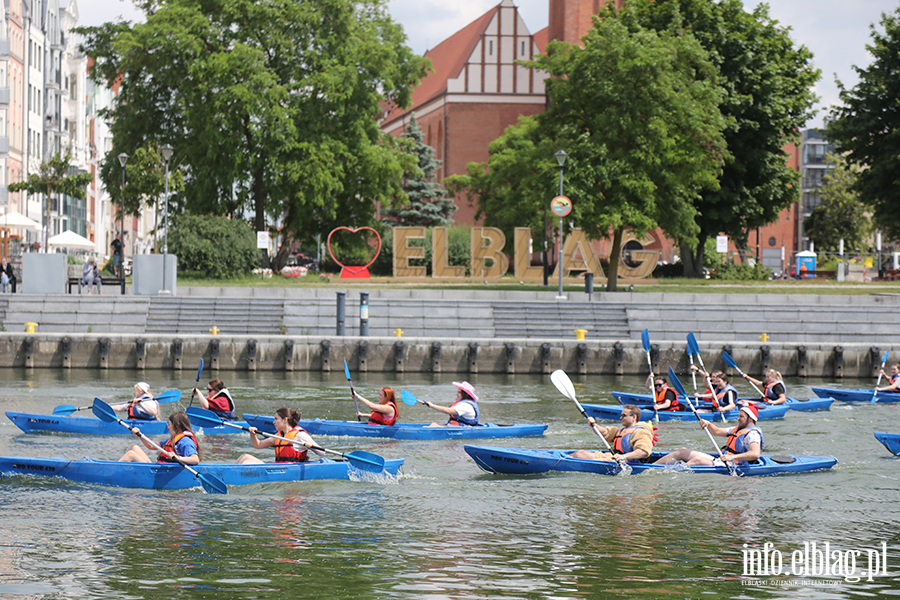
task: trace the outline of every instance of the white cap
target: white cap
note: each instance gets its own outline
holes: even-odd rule
[[[141,391],[145,393],[149,392],[150,388],[149,384],[145,382],[138,382],[136,385]]]

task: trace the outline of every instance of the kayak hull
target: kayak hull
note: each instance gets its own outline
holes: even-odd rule
[[[587,414],[597,419],[610,420],[619,420],[624,405],[612,405],[582,404]],[[788,410],[786,405],[767,406],[759,405],[759,420],[783,418]],[[659,421],[666,421],[675,420],[682,421],[692,421],[697,419],[690,409],[683,411],[658,411]],[[723,414],[726,420],[737,420],[739,410],[733,410],[722,413],[697,410],[701,417],[707,420],[721,421]],[[641,407],[641,420],[651,421],[655,415],[653,408]]]
[[[64,458],[0,457],[0,479],[21,475],[61,478],[72,481],[126,488],[172,490],[200,487],[199,481],[187,470],[178,464],[166,463],[131,463],[88,459],[70,460]],[[200,464],[191,467],[202,474],[218,476],[226,485],[233,486],[262,483],[292,482],[329,479],[348,480],[352,477],[366,478],[364,474],[350,466],[348,461],[321,459],[304,463],[271,463],[252,465],[214,464]],[[384,466],[385,471],[395,477],[404,459],[387,459]]]
[[[6,411],[6,416],[25,433],[64,433],[98,435],[131,435],[130,431],[115,421],[107,422],[95,417],[83,416],[64,416]],[[146,436],[167,435],[167,421],[122,419],[130,427],[138,427]],[[222,426],[210,427],[192,420],[193,429],[196,433],[211,434],[233,434],[241,431],[232,427]],[[231,421],[232,423],[246,427],[248,423],[241,421]]]
[[[431,427],[426,424],[418,424],[404,423],[391,426],[375,425],[362,422],[313,419],[300,420],[298,424],[310,434],[317,435],[388,438],[402,440],[427,440],[470,439],[509,437],[531,437],[543,435],[548,426],[547,424],[528,424],[496,425],[491,423],[474,426],[459,426]],[[257,427],[261,432],[275,433],[272,417],[244,413],[243,416],[249,425]]]
[[[818,396],[823,397],[831,397],[837,400],[847,402],[871,402],[875,390],[862,388],[850,389],[811,387],[812,391]],[[876,402],[881,403],[893,403],[900,402],[900,393],[892,392],[878,392],[876,398]]]
[[[874,437],[885,446],[888,451],[895,455],[900,455],[900,434],[896,433],[874,432]]]
[[[467,445],[463,448],[483,470],[491,473],[524,475],[552,472],[583,472],[604,475],[618,475],[623,471],[617,461],[603,461],[584,459],[573,459],[568,456],[575,450],[527,449]],[[759,476],[806,472],[830,469],[838,462],[835,457],[774,457],[770,455],[762,455],[758,464],[737,466],[736,473],[740,476]],[[655,471],[659,472],[679,470],[693,473],[731,475],[727,466],[701,466],[689,467],[630,462],[631,474]],[[664,456],[665,452],[655,452],[650,456],[654,460]]]
[[[833,398],[827,397],[816,397],[818,398],[802,399],[788,398],[786,403],[789,410],[802,411],[806,411],[829,410],[834,400]],[[612,392],[613,397],[622,404],[633,404],[640,406],[649,405],[652,409],[652,396],[649,394],[641,394],[622,392]],[[759,397],[740,397],[738,401],[755,402],[759,402]],[[699,407],[707,408],[711,407],[711,402],[701,399]]]

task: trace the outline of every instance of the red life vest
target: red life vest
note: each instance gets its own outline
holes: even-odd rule
[[[186,436],[190,437],[194,442],[197,448],[198,458],[200,455],[200,449],[199,444],[191,431],[184,431],[172,437],[170,437],[162,447],[163,450],[167,452],[171,452],[177,455],[176,446],[177,442],[182,438]],[[159,454],[157,462],[164,462],[168,463],[173,462],[178,462],[177,460],[168,458],[165,454],[161,453]]]
[[[662,410],[673,411],[677,411],[681,409],[677,397],[677,393],[672,390],[665,384],[656,392],[656,405],[663,405],[666,401],[666,393],[671,390],[674,396],[669,407]]]
[[[224,418],[233,419],[235,415],[235,404],[227,388],[224,388],[207,397],[207,401],[209,406],[209,410]]]
[[[282,440],[276,440],[275,446],[276,462],[307,462],[307,450],[305,447],[301,452],[295,448],[293,443]],[[306,432],[298,425],[291,429],[284,437],[292,440],[301,432]]]
[[[394,425],[399,415],[399,411],[395,402],[388,402],[388,405],[392,406],[394,410],[394,413],[392,417],[388,418],[386,414],[374,411],[370,415],[368,423],[371,424],[377,424],[389,426]]]

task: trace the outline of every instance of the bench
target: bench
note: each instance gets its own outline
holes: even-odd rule
[[[881,278],[881,281],[896,281],[900,280],[900,269],[891,269],[886,271],[883,278]]]
[[[125,295],[125,278],[102,276],[102,282],[104,287],[111,285],[120,285],[121,289],[121,294]],[[67,282],[68,286],[68,293],[72,294],[72,289],[73,285],[79,285],[79,295],[81,292],[81,287],[82,277],[69,277]]]

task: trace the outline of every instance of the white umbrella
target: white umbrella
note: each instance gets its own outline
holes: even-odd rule
[[[72,231],[66,231],[48,239],[48,245],[86,249],[95,249],[95,243]]]
[[[0,216],[0,226],[31,229],[41,230],[41,226],[39,223],[17,212],[13,211],[6,214],[7,215]]]

